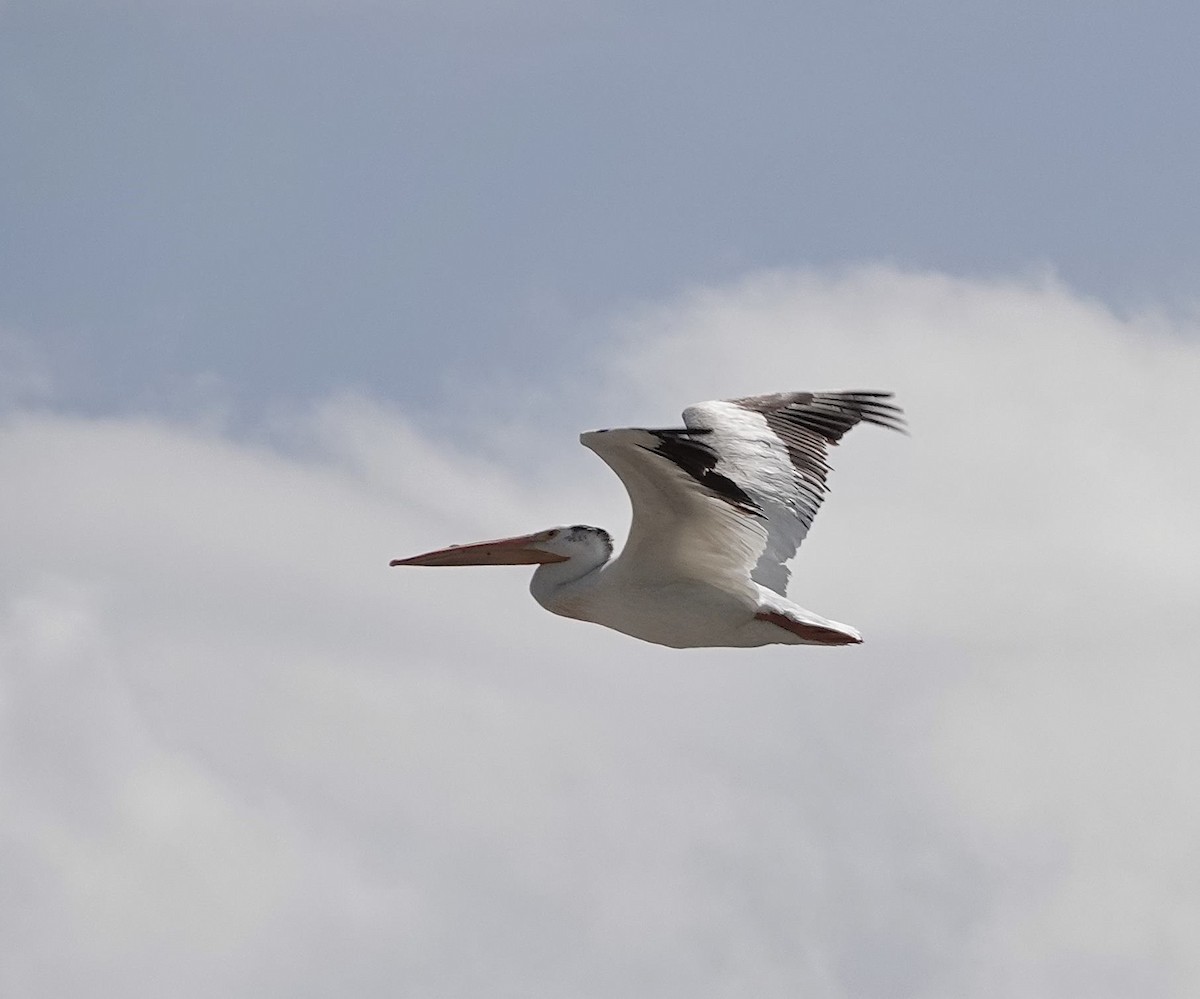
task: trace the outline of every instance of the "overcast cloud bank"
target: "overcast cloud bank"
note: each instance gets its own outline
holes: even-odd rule
[[[608,424],[670,425],[695,400],[782,389],[892,387],[910,415],[911,440],[859,429],[834,454],[833,495],[801,552],[791,594],[803,604],[863,628],[861,650],[668,651],[544,614],[527,595],[525,570],[389,571],[387,559],[444,543],[579,521],[623,531],[628,516],[620,484],[574,441],[579,427],[496,414],[506,433],[442,439],[404,413],[368,399],[341,396],[248,442],[207,425],[132,416],[89,420],[30,405],[11,407],[0,429],[0,763],[0,990],[7,995],[804,996],[1186,996],[1200,990],[1200,808],[1196,794],[1196,645],[1199,331],[1152,316],[1121,318],[1050,280],[971,281],[881,268],[757,275],[736,286],[698,290],[615,322],[601,351],[612,364],[561,389],[563,409]],[[546,387],[533,416],[555,411],[555,390]]]

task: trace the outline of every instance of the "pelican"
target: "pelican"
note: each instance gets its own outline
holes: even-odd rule
[[[644,641],[673,648],[754,647],[772,644],[835,646],[862,643],[856,628],[821,616],[787,600],[788,564],[807,534],[827,491],[828,450],[861,421],[904,432],[903,414],[888,391],[790,392],[700,403],[685,409],[681,429],[609,429],[582,433],[579,441],[603,459],[624,483],[632,506],[632,522],[625,547],[615,560],[609,532],[587,525],[557,527],[531,534],[450,547],[390,562],[391,566],[448,566],[536,564],[530,587],[534,599],[551,613],[604,626]]]

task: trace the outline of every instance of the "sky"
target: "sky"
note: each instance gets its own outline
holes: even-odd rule
[[[1194,5],[1163,3],[631,4],[510,0],[503,4],[294,0],[8,0],[0,4],[0,893],[0,993],[17,996],[433,996],[1184,997],[1200,992],[1197,599],[1200,344]],[[575,438],[593,426],[671,425],[690,402],[778,390],[892,388],[909,415],[910,438],[860,428],[835,451],[832,492],[794,566],[792,599],[864,631],[855,649],[666,650],[542,612],[527,594],[528,569],[392,570],[387,560],[450,543],[586,522],[624,534],[630,514],[619,482]]]

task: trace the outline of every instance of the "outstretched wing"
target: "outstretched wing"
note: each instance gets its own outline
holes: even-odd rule
[[[789,575],[785,563],[796,553],[826,493],[827,450],[857,423],[865,421],[896,429],[903,428],[902,413],[884,392],[844,392],[836,393],[794,393],[701,403],[684,411],[685,429],[619,429],[584,433],[580,439],[612,467],[627,488],[634,513],[629,538],[612,571],[627,572],[646,582],[664,583],[676,580],[698,580],[755,593],[750,579],[783,595]]]
[[[624,428],[589,432],[580,436],[581,443],[596,452],[620,477],[630,498],[633,514],[628,540],[609,571],[627,577],[629,585],[663,586],[675,582],[695,581],[718,585],[732,592],[744,591],[749,601],[756,597],[749,575],[767,546],[767,527],[752,497],[719,469],[720,455],[710,444],[711,433],[705,430]]]
[[[767,539],[752,571],[754,581],[784,595],[790,573],[786,565],[804,539],[828,491],[828,450],[861,421],[904,431],[903,411],[891,402],[892,393],[872,391],[786,393],[703,403],[688,408],[683,415],[689,431],[706,434],[706,440],[719,457],[713,470],[738,484],[765,520]]]

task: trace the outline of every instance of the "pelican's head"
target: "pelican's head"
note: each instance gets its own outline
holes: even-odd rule
[[[464,545],[457,545],[404,559],[393,559],[389,565],[452,566],[519,564],[546,564],[566,561],[577,558],[581,561],[597,564],[607,561],[612,552],[612,540],[607,531],[595,527],[576,525],[553,528],[532,534]]]

